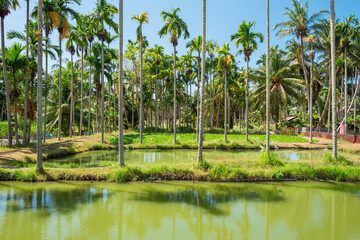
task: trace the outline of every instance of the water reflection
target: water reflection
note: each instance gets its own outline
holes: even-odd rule
[[[286,200],[282,192],[279,188],[265,189],[258,189],[248,186],[238,187],[223,185],[215,185],[211,189],[204,187],[196,186],[184,190],[170,191],[163,191],[157,190],[151,187],[144,189],[144,193],[133,196],[131,199],[139,201],[147,201],[161,204],[166,203],[173,203],[188,204],[205,209],[210,213],[217,215],[223,215],[230,214],[220,209],[219,204],[237,201],[240,199],[244,199],[250,201],[257,201],[261,202],[272,201],[281,201]]]
[[[305,183],[247,184],[174,182],[160,183],[145,183],[111,184],[80,182],[66,182],[64,183],[41,183],[37,184],[17,183],[0,183],[0,239],[170,239],[357,239],[360,233],[358,226],[360,219],[359,184]]]
[[[139,163],[143,164],[164,163],[187,163],[196,161],[197,154],[197,150],[130,150],[125,152],[124,156],[127,163]],[[47,161],[47,164],[74,164],[88,167],[95,166],[104,166],[117,164],[118,158],[118,151],[91,151],[93,152],[88,152],[53,160]],[[228,161],[256,160],[261,155],[261,151],[238,150],[234,151],[216,150],[206,150],[203,157],[209,161],[223,161],[228,160]],[[319,151],[278,151],[274,152],[280,159],[290,161],[319,161],[327,151],[321,150]],[[357,156],[349,154],[347,157],[351,160]]]

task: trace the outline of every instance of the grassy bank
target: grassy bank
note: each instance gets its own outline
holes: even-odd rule
[[[360,168],[354,165],[332,164],[325,163],[318,165],[312,165],[304,163],[287,163],[275,166],[259,163],[253,163],[247,166],[235,166],[231,163],[222,163],[208,163],[202,167],[196,167],[195,164],[155,165],[151,166],[147,165],[129,165],[124,168],[120,169],[116,167],[94,168],[45,168],[45,174],[41,175],[36,174],[35,167],[18,169],[0,169],[0,181],[46,181],[69,180],[84,180],[117,182],[140,181],[182,180],[203,181],[227,181],[252,182],[261,181],[300,180],[353,181],[360,181]]]

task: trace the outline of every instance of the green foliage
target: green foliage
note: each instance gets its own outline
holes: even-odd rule
[[[274,154],[270,152],[265,152],[259,157],[258,161],[260,165],[267,166],[274,166],[278,167],[283,166],[286,164],[274,155],[276,154]]]
[[[326,164],[339,165],[350,166],[354,166],[354,163],[351,161],[347,159],[343,156],[338,156],[338,158],[334,158],[331,153],[326,153],[322,159],[322,161]]]

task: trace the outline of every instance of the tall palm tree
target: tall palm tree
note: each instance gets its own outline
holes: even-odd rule
[[[186,45],[186,47],[190,49],[190,51],[191,55],[194,51],[197,51],[198,54],[197,59],[198,70],[197,75],[197,87],[198,85],[197,98],[196,96],[197,101],[196,126],[197,140],[199,140],[199,99],[200,89],[201,71],[201,67],[200,65],[202,61],[201,55],[202,51],[202,36],[199,35],[198,37],[193,39],[189,42]]]
[[[20,91],[18,87],[18,82],[17,75],[18,71],[23,70],[21,69],[27,68],[27,64],[26,57],[22,55],[23,50],[25,49],[22,45],[18,43],[14,43],[11,47],[6,49],[5,57],[6,57],[5,61],[11,72],[13,82],[12,87],[10,93],[13,97],[14,105],[14,118],[15,130],[16,142],[17,146],[20,146],[18,130],[18,116],[17,111],[18,113],[17,101],[20,94]]]
[[[201,87],[201,94],[200,115],[200,130],[199,137],[198,156],[197,163],[198,165],[202,163],[203,157],[203,144],[204,124],[204,107],[205,95],[204,97],[205,91],[205,73],[206,45],[206,0],[203,0],[202,3],[203,3],[202,8],[202,58],[203,62],[202,60]]]
[[[230,52],[230,48],[228,43],[225,43],[221,49],[218,49],[218,58],[219,56],[218,64],[218,68],[220,69],[224,69],[224,140],[227,141],[227,121],[228,115],[227,117],[228,111],[227,107],[228,105],[227,103],[228,99],[227,80],[228,70],[233,63],[235,62],[235,58],[234,57]]]
[[[124,151],[123,130],[123,0],[119,0],[119,101],[118,105],[119,109],[119,166],[122,167],[125,165],[124,158]]]
[[[337,91],[336,84],[336,56],[335,35],[335,15],[334,4],[334,0],[330,0],[330,9],[331,15],[330,19],[331,39],[331,67],[332,89],[332,125],[333,147],[333,157],[337,159],[337,108],[336,89]]]
[[[102,115],[101,124],[101,128],[102,136],[101,140],[104,144],[104,133],[105,129],[104,122],[105,118],[104,113],[104,90],[105,86],[104,81],[104,43],[106,39],[107,31],[105,28],[106,24],[110,29],[116,30],[118,28],[117,24],[113,21],[114,16],[119,10],[113,5],[109,3],[105,0],[99,0],[96,2],[96,6],[94,10],[94,13],[90,14],[91,18],[91,24],[90,22],[91,29],[95,30],[99,39],[101,42],[101,57],[102,61],[101,72],[101,117]]]
[[[71,79],[70,102],[70,119],[69,134],[70,139],[74,133],[73,129],[74,111],[74,76],[73,57],[74,56],[76,49],[75,51],[75,46],[77,39],[76,29],[74,27],[70,26],[69,34],[68,39],[66,43],[66,48],[69,52],[71,56]]]
[[[92,101],[91,103],[92,89],[92,63],[90,60],[92,59],[91,55],[92,51],[92,43],[94,39],[94,35],[93,30],[89,24],[91,21],[91,17],[89,16],[87,16],[83,19],[86,24],[86,36],[89,43],[89,86],[89,90],[88,97],[89,101],[88,118],[88,135],[91,135],[91,109]]]
[[[304,42],[304,38],[308,36],[316,20],[323,16],[328,11],[324,10],[315,13],[309,17],[308,15],[309,9],[309,0],[303,6],[299,0],[292,0],[293,9],[285,8],[285,12],[284,15],[289,19],[286,21],[275,25],[274,29],[279,29],[276,34],[281,38],[290,35],[294,35],[300,40],[301,66],[303,71],[304,78],[306,79],[307,92],[308,108],[310,105],[310,101],[309,94],[310,96],[309,78],[307,70],[305,63]]]
[[[258,45],[257,40],[258,40],[262,43],[264,39],[263,35],[260,33],[256,33],[251,31],[251,30],[255,25],[255,21],[246,23],[244,20],[239,26],[238,31],[238,32],[232,35],[231,38],[232,41],[235,40],[235,44],[237,48],[240,45],[242,45],[242,49],[238,51],[237,55],[238,54],[242,54],[242,52],[245,56],[246,66],[246,89],[245,93],[246,109],[246,141],[248,141],[248,126],[249,104],[248,95],[249,75],[249,66],[250,56],[252,52],[256,50]]]
[[[43,20],[43,15],[42,0],[39,0],[38,3],[38,37],[38,57],[37,78],[37,172],[41,174],[44,170],[43,171],[42,160],[42,87],[43,89],[42,80],[42,42]]]
[[[10,14],[11,10],[16,10],[16,8],[20,6],[17,0],[4,0],[0,1],[0,7],[1,29],[1,43],[2,55],[2,59],[5,59],[5,39],[4,24],[4,20],[7,15]],[[6,64],[4,60],[3,62],[3,70],[5,85],[6,99],[7,111],[8,133],[9,148],[10,147],[12,147],[12,139],[11,118],[10,95],[9,86],[7,73]]]
[[[170,33],[170,43],[172,43],[174,49],[173,58],[173,68],[174,74],[173,78],[174,84],[174,115],[173,119],[174,127],[174,139],[173,143],[176,144],[176,124],[177,120],[176,107],[176,46],[178,45],[178,41],[183,35],[185,39],[190,37],[190,35],[187,28],[187,24],[181,19],[179,15],[181,9],[177,7],[168,12],[162,11],[160,15],[165,23],[159,32],[160,38]]]
[[[47,88],[48,82],[48,59],[49,53],[48,48],[50,41],[49,37],[52,32],[55,27],[56,29],[56,24],[59,20],[59,16],[56,12],[56,8],[57,4],[54,0],[43,0],[43,24],[45,32],[45,38],[46,42],[45,51],[45,88]],[[44,136],[43,140],[45,144],[46,138],[46,131],[47,109],[47,95],[46,93],[44,99],[45,97],[44,106],[45,104],[44,120],[45,124],[44,125],[44,130],[43,134]],[[38,6],[35,6],[32,13],[31,14],[32,17],[37,19],[38,17]],[[24,125],[24,130],[26,126],[27,125]]]
[[[137,31],[138,41],[140,46],[139,50],[140,60],[140,120],[139,124],[140,132],[140,144],[142,144],[143,140],[143,135],[144,119],[144,115],[143,94],[143,38],[142,27],[143,23],[149,23],[148,13],[144,12],[137,16],[133,15],[130,19],[136,20],[139,24]]]
[[[270,149],[270,0],[267,0],[267,29],[266,58],[266,152],[269,153]]]
[[[55,25],[58,30],[59,36],[59,46],[60,50],[59,63],[59,110],[58,133],[58,140],[61,140],[61,136],[62,108],[62,93],[61,95],[62,89],[62,85],[61,87],[62,79],[62,39],[67,37],[69,29],[69,25],[68,20],[69,17],[77,19],[79,15],[77,12],[70,7],[70,4],[75,4],[79,5],[81,4],[81,0],[55,0],[56,4],[56,11],[57,15],[54,17],[57,18]]]
[[[347,134],[348,122],[347,118],[348,100],[347,88],[348,80],[348,51],[352,41],[353,39],[354,41],[358,32],[356,26],[358,21],[355,17],[354,15],[350,15],[349,17],[345,19],[345,22],[341,23],[338,24],[338,30],[341,36],[341,40],[340,44],[343,49],[344,53],[344,64],[345,64],[344,68],[345,72],[344,76],[345,80],[344,89],[344,95],[345,95],[344,99],[345,105],[344,103],[345,113],[345,134]]]
[[[26,143],[26,137],[27,121],[28,103],[28,99],[29,79],[29,67],[26,68],[25,79],[25,95],[24,110],[23,129],[23,145],[27,144]],[[28,63],[29,57],[29,31],[30,5],[30,0],[26,0],[27,9],[26,10],[26,60]]]
[[[79,135],[82,136],[83,126],[83,99],[84,95],[83,92],[84,72],[84,53],[86,56],[88,44],[87,35],[88,37],[87,28],[87,21],[86,16],[81,15],[77,20],[77,25],[75,30],[76,32],[76,36],[75,41],[77,48],[77,56],[81,55],[81,73],[80,94],[80,126]]]

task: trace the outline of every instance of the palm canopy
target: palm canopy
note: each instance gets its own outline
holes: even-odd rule
[[[245,21],[241,21],[243,22],[239,25],[238,32],[232,35],[231,36],[231,41],[235,41],[236,48],[237,47],[242,46],[242,50],[241,48],[236,54],[240,54],[244,53],[245,56],[248,60],[252,52],[258,48],[258,44],[257,40],[258,40],[262,43],[264,40],[263,34],[250,31],[252,30],[252,29],[255,25],[255,21],[246,23]]]
[[[305,89],[304,82],[296,72],[291,65],[291,59],[285,56],[283,51],[281,51],[277,46],[270,49],[270,98],[272,103],[271,107],[271,111],[274,118],[278,123],[280,117],[280,112],[283,106],[287,106],[292,98],[299,99],[303,96],[301,92]],[[254,105],[255,109],[265,105],[266,87],[266,65],[264,61],[260,61],[261,66],[257,69],[256,69],[254,78],[256,79],[257,85],[255,89],[251,95]],[[261,58],[265,60],[265,55]]]
[[[189,48],[191,54],[195,51],[199,52],[198,53],[198,57],[200,58],[200,54],[202,50],[202,36],[200,35],[190,41],[186,44],[186,48]]]
[[[349,17],[344,20],[346,21],[337,24],[336,26],[336,30],[337,34],[341,36],[341,38],[340,43],[343,48],[348,48],[352,40],[353,42],[359,35],[358,30],[359,32],[359,22],[354,15],[350,15]]]
[[[160,15],[165,23],[164,25],[159,32],[159,36],[162,37],[168,34],[170,34],[170,42],[174,45],[172,46],[177,46],[178,42],[178,39],[182,37],[183,35],[184,39],[185,39],[190,37],[190,33],[188,32],[188,28],[186,23],[181,19],[179,15],[181,9],[177,7],[168,12],[164,11],[161,12]]]
[[[16,10],[17,7],[20,7],[18,0],[1,0],[0,3],[0,16],[1,18],[5,18],[9,13],[10,15],[11,10]]]
[[[221,70],[223,68],[227,69],[228,68],[233,64],[235,63],[235,58],[230,52],[230,50],[229,43],[225,43],[221,49],[220,48],[217,50],[218,56],[218,68]]]
[[[315,13],[309,17],[308,15],[309,9],[309,0],[303,6],[299,0],[293,0],[292,3],[293,9],[286,7],[284,15],[289,19],[286,21],[275,25],[274,29],[279,29],[276,35],[280,38],[289,35],[296,35],[297,38],[308,36],[311,30],[312,26],[315,22],[317,20],[324,14],[329,12],[327,10],[323,10]]]
[[[24,55],[22,55],[23,51],[26,47],[21,45],[20,43],[14,43],[10,48],[6,48],[5,55],[6,60],[6,64],[10,69],[13,74],[15,74],[18,70],[23,69],[26,67],[27,63],[26,59]]]
[[[57,5],[56,1],[52,0],[43,0],[43,22],[45,31],[45,35],[47,38],[50,33],[51,33],[53,29],[57,28],[57,26],[59,23],[59,16],[57,12]],[[33,9],[31,15],[34,19],[38,19],[38,5],[36,5]]]
[[[139,31],[142,31],[142,26],[144,23],[148,24],[149,22],[149,16],[148,18],[149,14],[147,12],[143,12],[139,15],[133,15],[132,14],[131,19],[136,21],[140,24],[139,25],[136,30],[137,35],[137,39],[140,43],[141,34],[143,34]]]
[[[118,24],[113,20],[115,14],[118,13],[118,9],[112,4],[109,3],[105,0],[98,0],[95,7],[94,12],[89,15],[90,17],[90,29],[98,34],[98,36],[102,42],[106,40],[107,31],[106,33],[105,25],[107,25],[110,29],[115,30],[119,29],[118,28]]]

